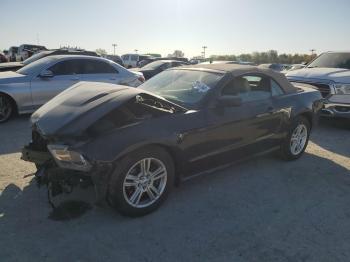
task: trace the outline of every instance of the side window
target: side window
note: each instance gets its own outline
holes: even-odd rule
[[[86,60],[82,61],[82,74],[101,74],[118,73],[118,71],[112,66],[108,63],[103,61],[92,60],[84,59]]]
[[[284,94],[284,93],[281,87],[272,79],[270,79],[271,83],[271,90],[272,96],[279,96]]]
[[[248,102],[267,99],[271,97],[270,79],[266,77],[255,75],[244,75],[246,76],[236,77],[229,83],[224,87],[222,91],[222,95],[232,95],[241,97],[243,102]]]
[[[131,61],[137,61],[138,60],[138,56],[136,55],[131,55]]]
[[[122,55],[122,59],[125,61],[128,61],[129,59],[129,55],[125,55],[123,57]]]
[[[50,68],[48,70],[52,71],[55,76],[64,75],[68,75],[79,74],[81,70],[79,64],[80,63],[76,60],[65,60],[67,61],[62,61],[57,63]]]

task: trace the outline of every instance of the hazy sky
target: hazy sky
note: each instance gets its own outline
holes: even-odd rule
[[[350,38],[350,0],[250,0],[113,0],[84,0],[62,0],[58,1],[36,0],[25,1],[13,0],[0,0],[0,14],[0,50],[24,43],[39,43],[50,48],[56,48],[62,45],[78,46],[87,49],[94,50],[98,48],[106,49],[109,53],[113,52],[112,42],[117,44],[116,54],[123,54],[138,49],[140,53],[154,52],[166,55],[177,49],[181,50],[189,57],[201,54],[203,44],[208,46],[207,54],[233,54],[274,49],[280,52],[295,53],[309,53],[310,48],[315,48],[318,52],[330,50],[349,50]]]

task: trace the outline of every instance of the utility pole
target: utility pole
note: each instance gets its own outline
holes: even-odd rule
[[[208,47],[206,46],[201,47],[203,48],[203,57],[205,60],[205,49]]]
[[[115,56],[115,50],[117,46],[118,45],[114,43],[113,45],[112,43],[112,45],[114,49],[114,53],[113,53]]]
[[[314,52],[317,50],[315,49],[310,49],[311,53],[311,55],[314,55]]]

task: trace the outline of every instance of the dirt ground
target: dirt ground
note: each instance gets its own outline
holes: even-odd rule
[[[164,204],[157,212],[142,218],[132,219],[123,217],[109,208],[94,207],[78,218],[66,221],[55,221],[48,218],[50,211],[45,188],[38,189],[32,177],[22,178],[36,170],[32,164],[20,160],[20,148],[29,141],[30,133],[28,117],[24,116],[13,120],[0,126],[0,261],[239,261],[350,261],[350,124],[343,121],[323,120],[313,133],[307,151],[301,159],[291,162],[285,162],[272,155],[257,158],[211,174],[195,178],[175,189]],[[69,197],[89,201],[93,201],[93,191],[85,191]]]

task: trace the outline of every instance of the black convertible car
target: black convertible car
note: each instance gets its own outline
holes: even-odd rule
[[[38,169],[36,175],[40,183],[48,185],[50,195],[54,196],[86,180],[90,180],[94,184],[98,201],[105,200],[122,213],[129,216],[139,216],[144,215],[156,209],[166,197],[173,185],[189,177],[218,168],[249,157],[278,150],[285,159],[296,159],[302,155],[307,145],[310,132],[317,118],[318,111],[322,106],[322,97],[318,91],[307,85],[293,86],[282,74],[256,67],[227,64],[213,64],[173,68],[159,74],[137,88],[109,84],[82,82],[61,93],[34,113],[31,118],[33,129],[31,143],[23,149],[22,158],[35,163]]]

